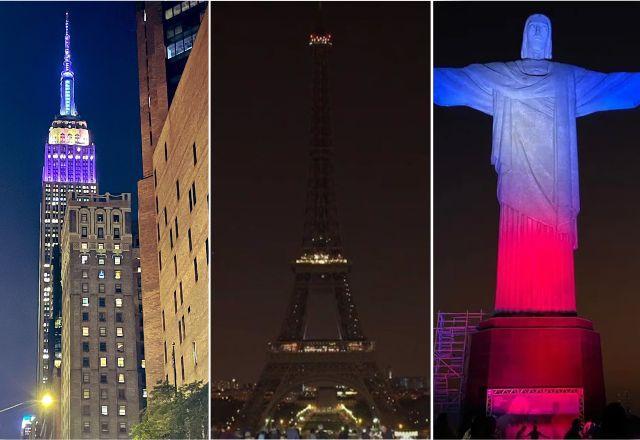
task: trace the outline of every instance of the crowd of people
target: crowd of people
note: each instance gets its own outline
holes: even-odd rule
[[[584,421],[576,418],[562,438],[566,439],[635,439],[640,438],[640,417],[630,414],[620,403],[616,402],[607,405],[604,410],[601,419]],[[497,427],[496,419],[492,416],[480,415],[473,417],[470,425],[464,427],[457,433],[452,429],[447,414],[443,414],[437,416],[434,427],[434,439],[500,439],[505,437]],[[535,422],[523,424],[513,438],[518,439],[542,439],[555,438],[545,433]]]

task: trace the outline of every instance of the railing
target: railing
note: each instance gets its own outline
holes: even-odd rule
[[[269,343],[269,351],[273,353],[335,353],[358,352],[372,352],[376,344],[372,341],[353,341],[317,340],[315,341],[288,341]]]

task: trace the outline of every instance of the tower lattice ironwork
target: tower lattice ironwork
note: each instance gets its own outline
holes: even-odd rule
[[[309,384],[331,384],[351,387],[366,401],[373,415],[383,420],[395,419],[395,408],[388,382],[377,366],[374,356],[374,342],[367,339],[364,335],[349,285],[350,262],[344,255],[339,226],[335,192],[329,92],[329,56],[332,45],[332,35],[325,30],[320,9],[315,30],[310,34],[309,44],[312,55],[312,111],[309,167],[302,247],[302,252],[292,265],[295,278],[294,287],[283,324],[276,342],[269,344],[267,363],[257,384],[252,397],[245,405],[239,422],[246,428],[256,430],[264,424],[280,401],[289,393]]]

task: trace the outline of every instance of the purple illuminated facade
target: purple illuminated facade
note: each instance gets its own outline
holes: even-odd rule
[[[42,196],[40,210],[39,310],[39,356],[38,383],[45,388],[55,388],[59,384],[61,361],[61,342],[54,337],[55,331],[59,334],[62,323],[60,318],[56,319],[53,315],[53,285],[61,280],[52,280],[52,262],[53,248],[59,245],[68,192],[75,192],[77,201],[98,193],[95,149],[86,122],[79,117],[76,109],[74,91],[74,74],[72,70],[70,43],[69,18],[67,13],[65,21],[65,42],[64,59],[60,79],[60,112],[51,123],[44,151],[44,162],[42,174]]]

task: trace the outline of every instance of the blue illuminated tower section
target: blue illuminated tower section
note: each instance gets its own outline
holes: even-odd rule
[[[59,243],[66,205],[67,192],[76,192],[76,198],[80,200],[98,192],[96,175],[95,148],[85,121],[80,118],[76,109],[74,91],[74,73],[72,69],[68,12],[65,18],[65,32],[64,59],[60,79],[60,110],[50,125],[47,141],[44,150],[44,162],[42,174],[42,196],[40,210],[39,318],[39,354],[38,384],[47,388],[55,388],[59,382],[61,361],[60,338],[62,322],[60,316],[54,316],[54,295],[59,290],[54,288],[60,280],[53,280],[53,250]]]

